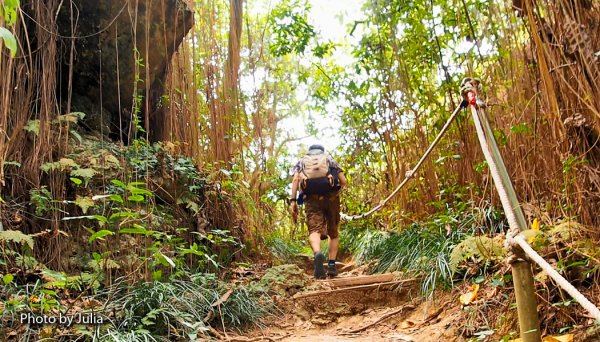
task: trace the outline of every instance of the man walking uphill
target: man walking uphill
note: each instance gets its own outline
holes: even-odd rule
[[[317,280],[325,278],[325,270],[323,265],[325,257],[320,250],[320,241],[329,238],[329,257],[327,273],[331,278],[337,276],[335,261],[339,245],[338,231],[340,220],[340,191],[346,187],[347,181],[339,165],[330,155],[325,153],[324,147],[320,145],[311,145],[307,154],[295,165],[293,172],[292,191],[290,201],[290,209],[295,222],[298,214],[298,199],[304,200],[306,218],[309,234],[309,241],[314,254],[314,275]],[[300,190],[300,197],[296,196]]]

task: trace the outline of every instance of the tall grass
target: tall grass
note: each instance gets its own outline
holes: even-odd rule
[[[453,283],[453,273],[450,268],[450,254],[455,246],[468,237],[480,232],[494,233],[505,228],[504,217],[492,208],[474,209],[469,210],[467,206],[464,211],[455,212],[451,210],[429,217],[426,221],[409,225],[390,232],[365,228],[355,225],[345,227],[341,234],[341,245],[352,253],[357,264],[363,264],[369,262],[375,262],[371,272],[376,273],[400,271],[423,278],[421,290],[425,294],[429,294],[439,285],[448,286]]]
[[[224,282],[217,280],[214,274],[197,274],[188,279],[179,279],[168,282],[151,282],[133,287],[115,285],[104,294],[109,300],[106,308],[107,312],[115,312],[114,326],[106,334],[105,338],[109,340],[126,340],[130,338],[137,340],[172,340],[177,338],[194,339],[209,330],[209,325],[232,327],[241,327],[259,323],[260,318],[272,311],[273,307],[265,291],[255,286],[227,286]]]

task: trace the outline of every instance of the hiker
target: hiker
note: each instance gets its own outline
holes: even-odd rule
[[[327,275],[331,277],[337,276],[336,261],[339,240],[338,231],[340,220],[340,192],[348,185],[340,165],[327,153],[322,145],[311,145],[308,152],[295,166],[293,170],[292,191],[290,201],[290,210],[295,223],[298,215],[298,200],[304,202],[306,218],[309,234],[309,241],[314,254],[314,275],[316,279],[322,279],[326,277],[323,264],[325,257],[320,250],[320,241],[329,238],[328,261]],[[300,190],[300,197],[296,196]]]

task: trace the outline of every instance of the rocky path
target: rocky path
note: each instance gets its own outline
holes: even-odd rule
[[[462,341],[457,330],[460,310],[448,294],[435,296],[435,300],[424,300],[419,291],[419,283],[414,279],[407,279],[398,274],[390,274],[366,276],[360,274],[360,269],[342,273],[337,279],[321,281],[310,279],[299,289],[297,281],[288,282],[294,286],[283,290],[280,296],[275,296],[275,300],[280,313],[263,321],[264,328],[253,331],[243,337],[230,338],[235,341],[382,341]]]

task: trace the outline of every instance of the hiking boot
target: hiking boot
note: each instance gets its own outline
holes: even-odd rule
[[[335,263],[333,264],[329,263],[331,264],[328,264],[327,275],[328,276],[331,278],[333,278],[337,276],[338,274]]]
[[[323,263],[325,259],[324,255],[320,252],[315,253],[314,266],[314,275],[315,279],[323,279],[326,277],[325,272],[323,265]]]

